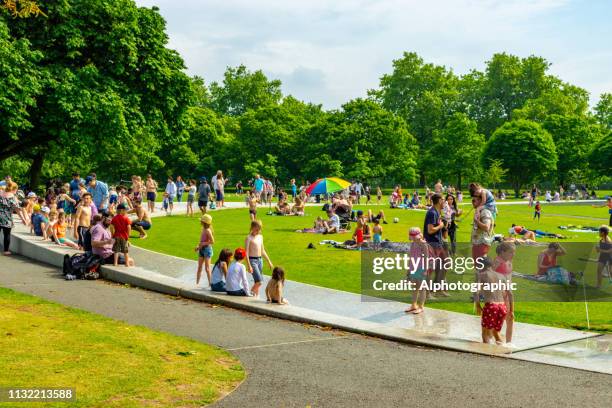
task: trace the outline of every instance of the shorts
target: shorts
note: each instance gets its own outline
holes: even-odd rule
[[[257,210],[249,209],[249,214],[254,215],[258,214],[257,213]]]
[[[382,242],[382,238],[381,234],[375,233],[373,235],[373,242],[377,244],[380,244]]]
[[[170,195],[167,197],[166,198],[166,199],[169,204],[173,204],[174,198],[174,196]]]
[[[64,211],[66,215],[76,214],[76,209],[75,204],[74,204],[70,202],[66,202],[64,206]]]
[[[201,208],[206,208],[208,204],[208,201],[206,201],[198,200],[198,206]]]
[[[249,257],[249,264],[250,264],[253,271],[252,273],[253,277],[255,283],[262,282],[263,280],[263,262],[261,257]]]
[[[109,200],[109,204],[116,204],[118,200],[118,196],[117,195],[114,195],[110,196]]]
[[[187,200],[188,203],[193,203],[195,198],[194,195],[188,195]]]
[[[63,244],[67,242],[68,240],[65,238],[58,238],[58,242],[59,244]]]
[[[103,259],[102,264],[114,264],[114,255],[111,255],[106,258]],[[125,257],[120,253],[118,257],[118,264],[125,265]]]
[[[608,253],[601,253],[599,254],[598,263],[605,265],[608,264],[612,264],[612,254]]]
[[[135,221],[131,224],[134,226],[138,226],[140,227],[144,230],[149,230],[151,227],[151,223],[147,221]]]
[[[222,191],[220,190],[215,190],[216,196],[216,201],[223,201],[224,199],[224,195]]]
[[[114,238],[113,248],[112,249],[114,253],[128,253],[129,243],[130,242],[126,239],[118,237]]]
[[[429,271],[423,268],[419,268],[412,273],[409,272],[408,275],[409,280],[416,281],[421,281],[427,279],[429,274]]]
[[[209,245],[208,245],[201,248],[200,247],[199,253],[198,251],[200,257],[205,258],[209,258],[209,259],[213,257],[213,247]]]
[[[156,197],[156,193],[154,192],[148,192],[146,193],[147,201],[155,201]]]
[[[501,331],[504,322],[507,315],[507,309],[505,303],[486,303],[483,309],[482,313],[481,326],[487,329],[492,329],[496,331]]]

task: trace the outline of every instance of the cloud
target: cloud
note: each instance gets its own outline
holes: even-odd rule
[[[577,4],[568,0],[459,0],[437,1],[397,0],[312,0],[305,2],[270,0],[136,0],[140,6],[159,5],[161,14],[167,19],[171,46],[179,51],[184,58],[190,73],[202,76],[208,81],[220,80],[226,67],[243,63],[251,69],[259,69],[282,80],[284,92],[333,109],[352,98],[365,96],[368,89],[377,86],[380,76],[390,71],[392,60],[401,57],[403,51],[417,51],[425,60],[451,67],[460,74],[475,68],[481,69],[493,53],[504,51],[523,56],[533,54],[542,55],[553,63],[553,73],[598,95],[609,85],[612,60],[608,54],[597,52],[597,47],[608,49],[604,39],[611,37],[610,29],[604,18],[596,18],[610,12],[610,5],[604,4],[592,16],[585,4]],[[588,37],[594,27],[601,27],[598,38]],[[589,48],[583,44],[588,41],[597,43]],[[585,61],[585,65],[577,66],[574,61]]]

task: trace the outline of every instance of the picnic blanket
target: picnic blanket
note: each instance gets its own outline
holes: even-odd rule
[[[379,244],[378,245],[370,242],[365,242],[360,249],[353,246],[357,243],[353,240],[349,240],[341,242],[333,240],[324,240],[319,242],[320,245],[330,245],[336,248],[350,250],[379,250],[387,252],[408,252],[410,249],[410,243],[400,242],[384,241]]]

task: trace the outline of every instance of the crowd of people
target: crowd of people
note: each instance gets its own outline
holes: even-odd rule
[[[42,198],[32,191],[20,194],[16,183],[8,176],[0,190],[0,228],[3,234],[4,255],[10,255],[10,238],[15,213],[33,234],[58,245],[82,250],[99,256],[103,263],[132,266],[135,261],[129,256],[130,236],[133,229],[143,240],[152,226],[151,215],[155,210],[159,185],[150,174],[143,181],[140,176],[132,176],[130,185],[109,186],[92,173],[83,178],[76,172],[68,183],[51,182]],[[213,264],[215,241],[212,216],[206,210],[225,207],[225,187],[228,181],[219,170],[209,181],[206,177],[184,181],[181,177],[168,177],[160,208],[171,216],[175,203],[186,197],[188,217],[195,215],[193,205],[196,201],[200,211],[201,235],[195,250],[198,256],[195,284],[199,285],[204,271],[211,290],[234,296],[259,297],[263,281],[264,260],[270,269],[272,277],[265,288],[265,296],[268,301],[280,304],[288,303],[283,294],[285,270],[273,264],[264,246],[262,221],[257,218],[258,205],[271,204],[272,198],[278,199],[273,211],[279,215],[304,215],[304,206],[311,198],[306,193],[309,183],[298,187],[294,178],[290,182],[289,193],[275,187],[270,180],[257,175],[244,187],[240,181],[236,186],[236,194],[244,194],[249,213],[250,229],[243,246],[233,249],[223,248]],[[451,186],[444,186],[439,179],[432,189],[427,188],[422,199],[416,190],[404,196],[400,185],[395,186],[389,198],[390,208],[410,208],[426,210],[422,229],[415,225],[409,229],[410,255],[415,258],[447,258],[456,255],[458,221],[464,215],[458,204],[463,201],[462,193]],[[481,282],[511,282],[515,244],[535,240],[537,236],[559,238],[563,236],[513,225],[508,236],[501,239],[495,250],[495,257],[488,256],[497,236],[494,231],[498,210],[496,200],[504,195],[496,194],[476,183],[471,183],[468,188],[472,206],[471,258],[485,260],[476,271],[476,279]],[[348,189],[323,197],[327,220],[317,216],[312,232],[331,234],[346,232],[351,221],[355,224],[352,233],[353,249],[376,248],[384,241],[384,224],[388,223],[384,210],[354,210],[364,197],[366,205],[373,201],[370,187],[354,180]],[[499,291],[474,295],[475,308],[482,316],[482,337],[484,342],[503,341],[499,331],[506,325],[505,342],[512,342],[514,302],[511,291]],[[602,285],[603,270],[612,263],[612,246],[608,227],[602,226],[599,230],[598,288]],[[410,270],[407,277],[418,285],[422,281],[445,283],[447,271],[441,262],[435,267]],[[544,275],[557,266],[557,258],[565,255],[565,249],[557,243],[550,243],[538,258],[538,275]],[[428,299],[450,296],[445,290],[436,291],[416,289],[406,313],[421,314]],[[540,217],[539,191],[534,184],[529,205],[534,205],[534,220]],[[376,200],[380,203],[383,191],[376,187]],[[608,198],[607,205],[612,218],[612,198]]]

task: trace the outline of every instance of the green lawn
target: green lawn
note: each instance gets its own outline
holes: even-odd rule
[[[350,238],[351,234],[325,236],[317,234],[304,234],[293,232],[297,229],[311,226],[315,217],[325,215],[318,207],[307,207],[306,217],[289,217],[265,216],[266,210],[261,207],[258,213],[263,222],[266,247],[274,263],[285,268],[289,279],[320,286],[361,293],[360,253],[356,251],[345,251],[317,244],[321,239],[329,238],[341,241]],[[543,215],[540,224],[532,220],[532,210],[526,205],[501,206],[496,231],[504,234],[513,223],[553,232],[563,233],[557,226],[568,224],[575,224],[599,226],[607,215],[606,208],[593,209],[589,206],[543,206]],[[135,238],[132,242],[136,245],[156,251],[195,260],[196,254],[193,249],[199,239],[200,229],[197,217],[187,218],[181,214],[170,217],[156,218],[147,240],[140,241]],[[521,302],[517,307],[516,314],[519,321],[562,327],[586,329],[586,324],[584,303]],[[225,247],[233,249],[243,244],[250,225],[247,209],[211,211],[216,240],[215,254]],[[385,206],[370,206],[375,212],[383,208],[390,223],[384,226],[384,238],[396,241],[406,241],[408,228],[412,226],[423,226],[424,211],[389,209]],[[612,306],[607,302],[589,302],[591,329],[612,331]],[[427,303],[432,307],[437,307],[471,313],[472,305],[467,302],[467,296],[456,294],[452,299],[454,303]],[[561,242],[575,241],[593,243],[597,241],[597,234],[568,232],[569,238]],[[460,225],[458,233],[458,242],[469,242],[471,218],[470,214]],[[526,292],[540,290],[544,284],[517,278]],[[577,215],[590,216],[603,220],[589,220],[573,218]],[[310,242],[316,244],[317,250],[306,249]],[[448,280],[456,280],[459,276],[451,273]],[[587,282],[590,286],[595,282],[590,274]],[[551,216],[552,212],[568,214],[563,216]],[[400,218],[397,224],[390,222],[395,217]],[[522,266],[515,261],[515,271]],[[607,286],[606,291],[612,290],[612,286]],[[531,248],[539,252],[543,248]]]
[[[76,389],[77,401],[68,405],[78,407],[197,407],[211,403],[234,389],[245,378],[245,373],[237,359],[224,350],[188,339],[127,324],[83,311],[48,302],[39,298],[18,293],[8,289],[0,288],[0,350],[0,387],[72,387]],[[41,403],[19,403],[20,407],[38,407]],[[45,403],[45,406],[69,406],[65,403]]]

